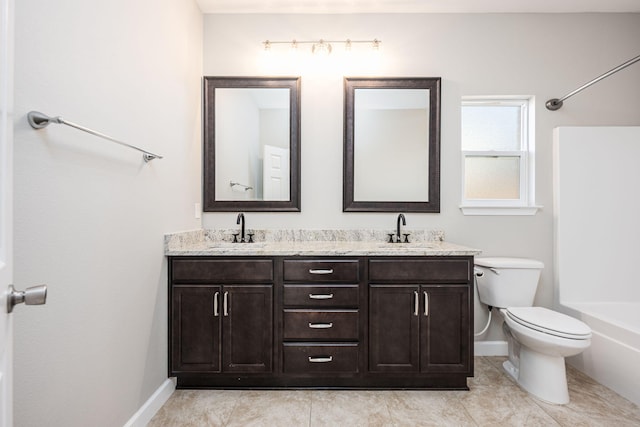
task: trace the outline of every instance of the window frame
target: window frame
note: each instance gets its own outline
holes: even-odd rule
[[[462,174],[461,191],[461,203],[460,208],[465,215],[534,215],[541,206],[536,206],[534,201],[535,191],[534,185],[535,179],[535,159],[533,123],[534,100],[533,96],[484,96],[480,97],[463,97],[461,104],[461,131],[462,129],[462,109],[466,106],[520,106],[520,150],[463,150],[462,145],[462,134],[460,143],[461,151]],[[469,199],[465,198],[466,182],[466,159],[472,157],[491,157],[496,158],[519,157],[519,199]]]

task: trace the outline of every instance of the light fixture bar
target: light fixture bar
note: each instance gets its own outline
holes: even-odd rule
[[[307,45],[311,45],[312,52],[322,49],[326,49],[328,53],[331,52],[331,44],[344,44],[346,49],[350,49],[353,44],[370,44],[373,49],[379,49],[381,43],[381,40],[375,38],[371,40],[353,40],[349,39],[343,40],[327,40],[323,39],[315,40],[298,40],[294,39],[290,41],[272,40],[266,40],[262,42],[265,50],[270,50],[272,45],[279,44],[284,44],[289,45],[293,48],[296,48],[300,45],[306,44]]]

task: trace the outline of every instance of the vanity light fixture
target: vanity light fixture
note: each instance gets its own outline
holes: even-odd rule
[[[374,38],[373,40],[353,40],[349,39],[343,40],[326,40],[322,39],[316,40],[304,40],[302,41],[294,39],[291,41],[275,41],[267,40],[263,42],[264,48],[267,51],[271,50],[273,44],[283,44],[290,45],[292,50],[297,50],[300,44],[311,44],[311,52],[314,54],[329,54],[332,52],[333,48],[332,44],[344,44],[345,50],[350,52],[353,44],[370,44],[373,50],[379,50],[381,42],[382,41]]]

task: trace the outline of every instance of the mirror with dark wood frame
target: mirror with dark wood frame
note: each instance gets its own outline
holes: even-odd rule
[[[204,117],[203,212],[226,211],[301,211],[300,173],[300,77],[218,77],[204,76]]]
[[[343,179],[343,212],[440,212],[440,78],[372,78],[344,77],[344,156]]]

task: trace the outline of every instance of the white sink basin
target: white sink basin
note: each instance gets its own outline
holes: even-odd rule
[[[421,250],[434,249],[437,247],[435,244],[426,242],[420,242],[418,243],[382,243],[377,246],[380,248],[388,249],[405,250]]]
[[[236,249],[237,250],[246,250],[262,248],[265,246],[266,242],[241,243],[223,242],[212,242],[209,246],[209,248],[214,249],[218,248],[228,250]]]

